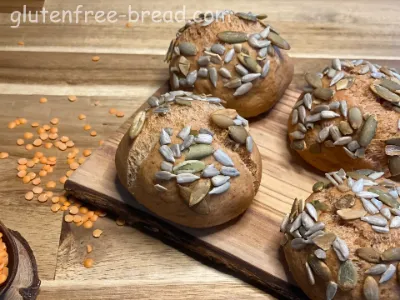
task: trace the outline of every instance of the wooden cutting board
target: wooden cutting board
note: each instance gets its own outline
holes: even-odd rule
[[[132,196],[128,194],[118,181],[114,161],[115,153],[119,142],[131,124],[129,119],[72,175],[65,185],[66,189],[80,199],[124,218],[131,224],[142,228],[163,239],[171,240],[176,244],[227,266],[231,269],[275,291],[280,295],[293,299],[300,299],[303,295],[296,286],[285,268],[284,259],[279,250],[281,237],[279,226],[283,214],[289,211],[295,197],[306,198],[310,192],[312,184],[319,178],[300,158],[288,148],[286,126],[290,110],[301,92],[290,86],[281,100],[272,111],[263,116],[251,121],[251,133],[259,147],[263,162],[263,175],[260,189],[249,209],[241,216],[232,222],[216,228],[201,230],[187,228],[161,220],[136,202]],[[166,84],[154,94],[159,95],[169,90]]]

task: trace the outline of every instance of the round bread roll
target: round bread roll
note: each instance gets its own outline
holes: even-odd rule
[[[400,174],[400,136],[399,132],[400,92],[400,76],[395,69],[375,65],[363,60],[351,61],[342,61],[334,59],[331,67],[326,67],[322,73],[306,73],[305,78],[309,86],[310,91],[302,94],[291,112],[288,123],[289,138],[291,142],[291,147],[297,151],[303,159],[318,169],[327,172],[333,171],[343,167],[345,170],[370,169],[385,172],[386,176],[395,176]]]
[[[360,170],[346,173],[342,168],[340,171],[327,174],[329,184],[322,182],[316,183],[313,188],[314,193],[305,201],[295,200],[290,214],[285,217],[280,230],[284,232],[283,249],[291,273],[302,290],[313,300],[332,299],[351,300],[355,299],[378,300],[399,299],[400,291],[400,214],[398,193],[399,187],[395,182],[385,179],[382,172],[377,172],[370,170]]]
[[[256,116],[269,110],[282,96],[292,79],[294,67],[290,59],[284,51],[290,49],[289,44],[270,26],[258,18],[265,18],[261,15],[257,16],[250,13],[234,13],[230,11],[223,11],[217,17],[213,15],[201,15],[198,21],[191,20],[177,32],[177,38],[172,40],[165,60],[170,62],[170,85],[173,90],[183,89],[190,90],[200,94],[212,94],[224,100],[224,107],[236,109],[239,114],[246,118]]]
[[[243,213],[251,203],[259,187],[261,176],[261,158],[257,147],[248,133],[248,122],[232,109],[226,109],[218,103],[219,98],[201,96],[182,91],[174,91],[158,97],[152,97],[148,100],[149,108],[138,112],[133,119],[130,129],[123,138],[118,147],[115,160],[119,178],[122,183],[134,196],[138,202],[157,215],[168,220],[185,226],[197,228],[211,227],[227,222]]]

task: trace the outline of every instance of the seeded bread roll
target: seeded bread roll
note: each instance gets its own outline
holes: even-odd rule
[[[327,172],[336,170],[342,167],[346,170],[351,170],[367,168],[385,172],[386,176],[395,176],[400,174],[400,141],[399,128],[400,76],[396,70],[378,66],[362,60],[350,62],[334,59],[331,67],[327,67],[323,72],[325,74],[321,80],[322,73],[306,73],[305,78],[311,88],[310,93],[303,93],[294,107],[289,119],[289,136],[292,148],[296,150],[304,160],[320,170]]]
[[[284,218],[281,229],[285,236],[283,242],[283,250],[291,273],[302,290],[313,300],[332,299],[351,300],[355,299],[378,300],[399,299],[400,291],[400,216],[398,192],[399,188],[395,182],[383,178],[383,173],[365,169],[358,171],[345,173],[343,170],[327,175],[332,183],[328,185],[323,182],[316,183],[313,188],[314,192],[305,202],[296,200],[293,205],[291,213]]]
[[[134,118],[129,132],[125,134],[117,150],[116,157],[116,165],[119,178],[123,184],[134,196],[136,200],[158,216],[181,225],[197,228],[211,227],[227,222],[243,213],[251,203],[259,187],[261,176],[261,158],[257,147],[248,133],[248,122],[239,116],[235,110],[227,109],[220,105],[217,98],[204,98],[188,92],[176,91],[163,95],[159,98],[153,97],[149,99],[149,103],[153,108],[138,112]]]
[[[269,110],[282,96],[292,79],[294,67],[291,61],[285,52],[290,49],[289,45],[275,30],[262,20],[258,19],[255,15],[242,13],[233,14],[230,10],[220,14],[218,21],[211,22],[212,16],[204,16],[202,22],[196,23],[190,20],[177,34],[177,38],[172,41],[166,59],[170,64],[170,83],[173,90],[181,89],[192,90],[197,93],[212,94],[224,100],[224,107],[236,109],[244,117],[254,117]],[[265,17],[260,15],[259,18]]]

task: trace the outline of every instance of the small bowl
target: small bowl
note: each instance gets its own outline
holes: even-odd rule
[[[18,252],[17,246],[13,237],[8,228],[0,221],[0,231],[3,235],[2,240],[6,244],[7,248],[8,256],[8,264],[9,272],[8,276],[6,280],[0,287],[0,298],[7,292],[11,285],[16,275],[19,261]]]

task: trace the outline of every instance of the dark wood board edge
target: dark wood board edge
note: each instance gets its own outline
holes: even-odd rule
[[[112,212],[125,219],[128,224],[145,232],[163,241],[171,242],[176,249],[183,248],[208,259],[213,262],[224,266],[228,269],[245,277],[244,278],[249,279],[249,283],[260,285],[267,288],[268,292],[273,292],[286,299],[308,299],[298,287],[273,276],[250,264],[195,237],[145,212],[132,208],[124,203],[119,206],[113,208],[116,210]],[[109,211],[109,205],[106,204],[107,200],[113,200],[105,196],[99,197],[96,192],[91,189],[72,181],[67,181],[65,185],[66,191],[75,197],[83,201],[91,199],[90,203],[96,203],[99,209]]]

